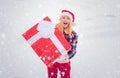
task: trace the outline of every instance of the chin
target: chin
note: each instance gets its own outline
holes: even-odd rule
[[[64,28],[68,27],[68,25],[63,25]]]

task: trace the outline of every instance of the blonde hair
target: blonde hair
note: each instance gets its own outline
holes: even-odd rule
[[[70,23],[69,26],[67,28],[63,28],[62,24],[61,23],[57,23],[59,24],[56,24],[56,26],[63,34],[65,32],[67,34],[71,37],[72,31],[72,27]]]

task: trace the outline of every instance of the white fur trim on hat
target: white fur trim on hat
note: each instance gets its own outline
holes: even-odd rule
[[[68,16],[71,20],[72,22],[73,19],[71,14],[67,12],[64,12],[60,14],[60,18],[63,16]]]

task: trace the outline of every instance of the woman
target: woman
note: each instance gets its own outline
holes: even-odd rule
[[[72,48],[71,49],[68,53],[67,55],[62,56],[56,60],[53,66],[52,67],[48,67],[48,78],[57,78],[57,76],[58,70],[59,70],[61,78],[70,78],[70,72],[71,68],[70,64],[70,60],[76,53],[76,51],[77,41],[78,43],[77,39],[78,41],[78,36],[74,30],[73,32],[72,26],[74,22],[74,20],[75,18],[73,13],[67,10],[62,10],[61,15],[60,13],[60,17],[59,21],[60,20],[58,24],[56,26],[63,34],[65,38],[70,44]]]

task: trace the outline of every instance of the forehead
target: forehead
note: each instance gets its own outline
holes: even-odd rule
[[[69,18],[70,20],[70,17],[66,15],[62,15],[64,16],[61,16],[61,18]]]

